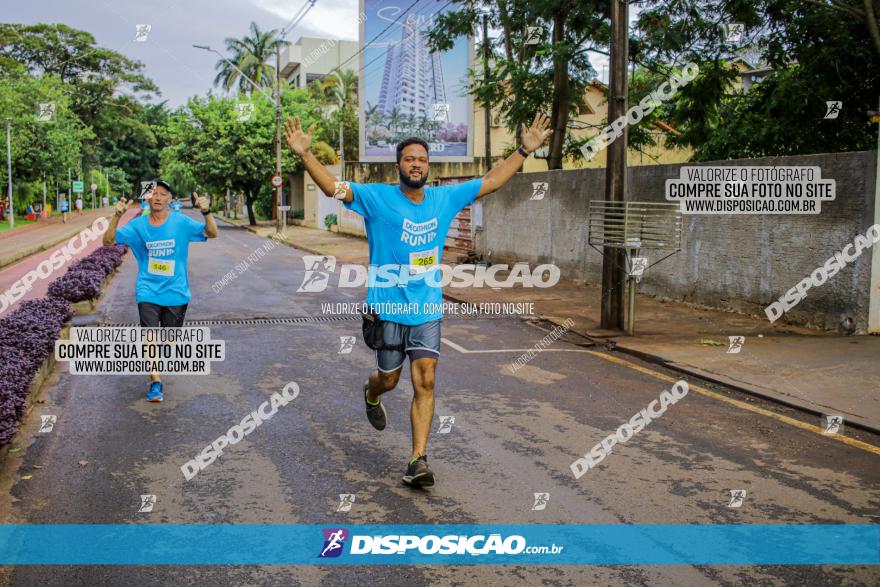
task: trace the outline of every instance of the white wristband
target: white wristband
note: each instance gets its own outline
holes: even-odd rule
[[[334,182],[334,186],[335,190],[333,196],[335,199],[342,200],[346,199],[347,191],[350,187],[349,181],[338,181]]]

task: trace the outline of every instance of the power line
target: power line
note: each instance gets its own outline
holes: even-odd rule
[[[317,0],[307,0],[300,9],[282,29],[279,34],[279,38],[285,38],[299,23],[308,13],[315,4]]]

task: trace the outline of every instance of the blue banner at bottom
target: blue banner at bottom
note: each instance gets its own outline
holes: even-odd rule
[[[248,565],[367,564],[666,565],[806,565],[811,564],[880,565],[880,525],[354,525],[129,525],[0,525],[0,565]]]

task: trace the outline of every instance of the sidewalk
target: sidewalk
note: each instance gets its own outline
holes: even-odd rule
[[[219,213],[215,213],[214,216],[218,219],[230,224],[243,228],[250,228],[249,221],[246,213],[240,216],[236,219],[231,217],[227,217]],[[257,226],[261,228],[270,227],[275,227],[275,220],[257,220]]]
[[[83,212],[83,216],[78,216],[74,213],[68,215],[68,223],[63,223],[60,218],[53,217],[48,221],[44,221],[2,233],[0,237],[0,268],[6,267],[19,260],[52,247],[60,242],[71,238],[85,227],[91,225],[99,216],[107,216],[112,213],[112,208],[107,207]]]
[[[46,246],[34,253],[0,268],[0,292],[5,292],[26,274],[34,269],[42,262],[50,258],[54,252],[65,246],[72,236],[91,224],[99,216],[108,216],[113,213],[111,207],[92,213],[84,213],[82,217],[77,219],[81,223],[72,223],[69,218],[68,224],[59,223],[68,232],[73,230],[73,234],[66,235],[61,232],[47,234]],[[0,318],[4,317],[10,311],[20,302],[44,297],[47,293],[49,285],[56,279],[65,273],[67,269],[74,261],[85,257],[102,246],[102,241],[99,237],[87,243],[68,263],[60,267],[47,278],[34,281],[24,295],[18,298],[14,304],[0,311]],[[133,219],[137,217],[133,207],[119,222],[119,227],[123,226]],[[0,251],[4,251],[8,243],[0,240]],[[63,235],[54,245],[50,244],[57,234]]]
[[[880,432],[880,336],[843,336],[779,323],[772,325],[765,319],[693,306],[685,303],[659,301],[648,296],[637,295],[635,335],[631,337],[599,329],[599,285],[583,285],[563,280],[552,288],[445,288],[444,295],[452,300],[469,303],[500,302],[534,303],[535,315],[559,324],[570,318],[574,321],[573,330],[593,338],[605,339],[616,345],[616,349],[759,396],[819,414],[842,414],[847,422]],[[349,262],[368,263],[367,240],[304,227],[289,227],[285,233],[292,246],[314,253],[332,255]],[[729,336],[746,336],[740,353],[728,353]],[[267,237],[274,232],[274,228],[257,227],[253,232]]]

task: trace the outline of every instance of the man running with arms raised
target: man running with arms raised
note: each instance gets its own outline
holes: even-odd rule
[[[420,138],[406,139],[397,145],[396,156],[399,185],[340,183],[310,152],[313,127],[304,132],[298,117],[295,123],[288,118],[286,135],[289,148],[302,159],[306,169],[323,192],[344,202],[345,207],[363,215],[369,244],[371,270],[377,266],[395,266],[409,272],[405,286],[379,287],[370,282],[366,303],[380,308],[380,317],[384,324],[384,343],[404,350],[377,350],[377,370],[372,372],[364,386],[364,397],[368,419],[375,429],[382,430],[387,424],[387,415],[379,397],[397,385],[405,358],[409,356],[414,394],[411,411],[412,452],[403,481],[412,486],[432,486],[435,476],[427,464],[426,447],[434,411],[434,391],[435,371],[440,352],[440,321],[442,317],[442,291],[433,278],[451,221],[457,213],[476,199],[500,189],[519,169],[530,154],[545,143],[550,134],[547,117],[537,113],[530,128],[522,127],[522,144],[512,155],[481,178],[458,184],[424,188],[429,174],[428,145]],[[394,311],[395,306],[408,307],[429,308],[428,312]]]
[[[141,327],[181,327],[191,295],[187,273],[188,247],[190,242],[203,242],[218,235],[217,227],[208,207],[208,200],[201,196],[195,203],[205,217],[205,223],[196,222],[184,213],[172,214],[169,206],[172,196],[171,186],[163,180],[156,180],[152,191],[147,191],[143,196],[149,203],[149,214],[138,216],[117,231],[118,222],[128,208],[128,201],[122,198],[116,205],[116,212],[103,238],[103,245],[123,244],[130,247],[139,265],[136,289],[136,297]],[[163,386],[159,373],[152,373],[148,401],[163,402]]]

